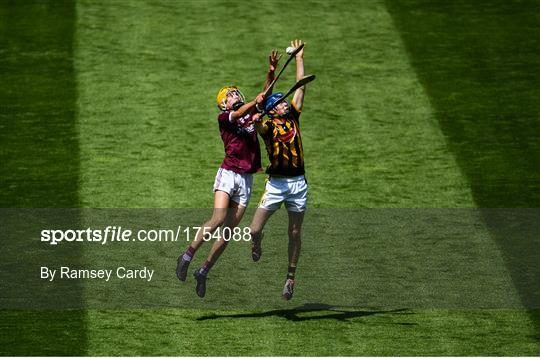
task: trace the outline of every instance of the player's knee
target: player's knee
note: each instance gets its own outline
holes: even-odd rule
[[[301,231],[299,228],[293,227],[295,228],[289,228],[289,238],[292,240],[299,241],[301,238]]]
[[[220,236],[217,240],[216,242],[218,242],[219,246],[224,248],[225,247],[230,243],[228,242],[232,239],[227,235],[225,234],[224,236]]]
[[[224,213],[223,215],[219,213],[213,215],[208,224],[208,226],[212,229],[210,230],[214,230],[217,228],[222,226],[225,220],[226,216]]]

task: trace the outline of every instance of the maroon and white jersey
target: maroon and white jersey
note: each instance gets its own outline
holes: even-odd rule
[[[261,170],[261,160],[260,149],[256,129],[251,122],[251,115],[248,114],[231,122],[230,118],[231,112],[226,111],[219,114],[218,119],[220,132],[224,145],[225,153],[225,157],[221,165],[222,168],[230,170],[240,174],[249,173],[254,173]]]

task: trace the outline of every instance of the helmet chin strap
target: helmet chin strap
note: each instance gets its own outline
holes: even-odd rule
[[[245,104],[241,101],[236,102],[235,105],[234,103],[232,107],[234,111],[238,110],[240,107],[244,105]]]
[[[281,122],[286,121],[288,117],[288,113],[287,113],[283,115],[279,115],[275,114],[276,115],[272,116],[269,115],[270,118],[275,120],[279,120]]]
[[[284,118],[288,117],[288,116],[290,113],[290,109],[288,108],[286,112],[282,115],[276,115],[276,117],[280,118]]]

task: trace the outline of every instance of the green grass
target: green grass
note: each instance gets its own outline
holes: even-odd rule
[[[72,1],[53,2],[47,3],[38,0],[21,2],[15,1],[1,1],[0,6],[0,97],[0,207],[79,207],[79,144],[76,126],[76,89],[73,58],[73,36],[76,18],[75,5]],[[52,312],[0,310],[0,354],[13,356],[28,355],[81,355],[86,353],[85,311],[62,311]],[[32,277],[37,271],[34,265],[21,265],[21,262],[30,262],[40,248],[37,243],[8,237],[4,234],[0,256],[2,281],[0,290],[7,295],[19,283],[16,277]],[[70,301],[81,301],[82,287],[73,284],[70,288]],[[81,256],[80,248],[75,248],[70,253],[76,258]],[[7,230],[3,220],[1,228]]]
[[[319,311],[303,312],[248,311],[153,310],[123,312],[91,311],[89,317],[94,334],[89,342],[92,355],[155,355],[158,351],[164,355],[254,355],[258,356],[279,355],[283,356],[384,355],[534,355],[538,350],[537,343],[533,339],[523,337],[523,332],[515,329],[516,322],[524,320],[522,312],[503,310],[472,310],[426,310],[411,312],[355,311],[351,314],[324,309]],[[122,344],[117,343],[121,336]],[[205,317],[213,318],[201,321]]]
[[[540,207],[540,105],[538,101],[540,94],[540,72],[538,67],[540,58],[540,3],[536,1],[514,2],[491,0],[475,4],[465,1],[456,1],[435,6],[425,1],[388,1],[387,5],[401,34],[418,77],[429,96],[445,138],[470,186],[476,205],[482,208],[532,207]],[[537,306],[540,296],[536,283],[540,273],[540,247],[535,235],[517,235],[512,238],[500,228],[500,220],[486,212],[485,222],[494,239],[500,247],[521,299],[526,306]],[[536,330],[540,332],[540,316],[534,314]],[[533,220],[528,225],[534,233],[539,230]]]
[[[288,304],[278,301],[286,262],[284,221],[274,217],[267,239],[265,260],[255,269],[246,256],[247,248],[231,245],[214,271],[206,304],[196,302],[191,285],[180,287],[171,273],[156,283],[160,299],[185,299],[192,308],[61,311],[1,311],[0,354],[13,355],[540,355],[535,311],[519,308],[520,300],[529,306],[538,300],[524,288],[515,249],[484,217],[471,216],[467,224],[479,230],[459,242],[418,240],[412,229],[400,240],[389,231],[373,232],[357,221],[348,228],[336,208],[410,208],[537,207],[538,161],[537,53],[533,34],[539,31],[534,2],[497,3],[484,7],[462,3],[426,2],[260,2],[254,7],[246,3],[180,2],[81,1],[54,6],[39,2],[23,7],[13,2],[1,5],[0,34],[9,57],[2,57],[2,87],[1,158],[2,201],[4,207],[210,208],[212,204],[211,186],[224,152],[216,124],[215,94],[220,87],[231,82],[240,86],[248,97],[254,96],[263,84],[267,53],[273,46],[282,50],[293,37],[306,40],[306,71],[319,77],[307,90],[302,125],[310,193],[309,208],[325,208],[308,217],[296,300]],[[448,308],[420,289],[422,285],[437,292],[475,297],[476,290],[493,293],[487,297],[510,309]],[[157,247],[155,251],[132,250],[131,259],[155,262],[163,274],[173,267],[179,247]],[[80,253],[82,262],[122,261],[127,253],[86,250]],[[255,287],[245,295],[262,300],[248,308],[224,308],[227,298],[241,298],[250,284]],[[89,284],[75,293],[85,303],[97,295]],[[252,207],[262,192],[264,175],[256,175]],[[422,298],[426,304],[396,304],[404,292],[409,299]],[[323,290],[336,280],[343,287],[333,296]],[[294,80],[290,69],[277,88],[286,89]],[[147,299],[154,291],[133,290],[134,298]],[[357,275],[347,284],[340,280],[352,271]],[[29,30],[44,16],[44,29]],[[320,260],[325,251],[335,260]],[[207,252],[205,248],[197,256],[197,264]],[[399,290],[402,274],[407,290]],[[41,328],[52,323],[50,332]],[[356,237],[353,229],[364,230]]]

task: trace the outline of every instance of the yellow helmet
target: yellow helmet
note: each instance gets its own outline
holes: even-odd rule
[[[217,106],[221,109],[219,110],[225,111],[226,109],[226,105],[227,97],[229,93],[234,91],[237,92],[241,102],[243,103],[245,102],[245,98],[241,91],[235,86],[225,86],[219,90],[217,97]]]

